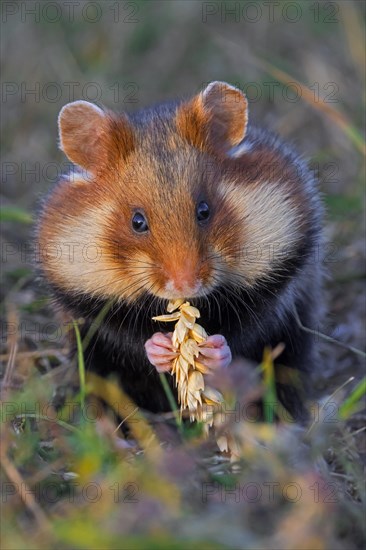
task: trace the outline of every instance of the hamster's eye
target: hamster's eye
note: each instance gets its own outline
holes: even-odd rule
[[[210,214],[210,210],[208,205],[205,201],[201,201],[198,205],[196,211],[196,215],[198,222],[204,222],[209,219]]]
[[[145,217],[141,212],[137,212],[133,215],[132,222],[132,226],[134,231],[138,233],[142,233],[147,232],[149,228]]]

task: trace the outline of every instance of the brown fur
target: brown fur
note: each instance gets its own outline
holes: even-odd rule
[[[55,189],[43,213],[39,230],[39,244],[44,252],[42,262],[45,273],[54,285],[67,291],[84,292],[97,297],[132,301],[145,291],[164,298],[172,298],[200,286],[199,294],[205,294],[226,278],[241,285],[253,286],[257,279],[270,276],[273,264],[270,254],[257,257],[253,251],[260,246],[262,250],[276,243],[295,245],[307,216],[297,179],[284,177],[285,160],[271,149],[246,154],[244,160],[234,161],[223,160],[223,152],[240,142],[245,133],[247,121],[247,104],[243,95],[235,88],[209,85],[204,92],[178,107],[173,120],[156,122],[143,131],[135,127],[126,115],[116,116],[82,102],[71,104],[60,111],[60,144],[70,159],[85,168],[94,167],[89,178],[80,176],[74,181],[64,182]],[[130,226],[134,210],[143,211],[148,218],[149,234],[135,234]],[[212,211],[211,220],[201,229],[195,218],[195,208],[199,200],[207,200]],[[212,153],[214,156],[214,169],[211,174]],[[74,251],[70,258],[70,245]]]
[[[99,313],[108,305],[108,313],[85,350],[85,366],[103,376],[116,375],[125,390],[138,406],[159,412],[170,409],[159,377],[147,359],[143,346],[155,331],[167,329],[153,322],[151,316],[161,314],[166,304],[159,299],[186,298],[199,306],[208,334],[222,334],[226,339],[234,357],[244,357],[259,364],[265,346],[276,347],[280,341],[285,349],[278,361],[306,375],[316,365],[314,341],[309,334],[302,332],[296,322],[295,311],[304,325],[314,329],[318,320],[320,297],[321,266],[311,260],[321,237],[321,207],[311,175],[293,151],[274,136],[258,128],[247,128],[247,101],[240,91],[224,83],[214,82],[192,99],[181,103],[168,103],[130,115],[116,115],[84,102],[76,102],[63,107],[59,117],[60,143],[66,155],[82,169],[67,175],[53,189],[42,210],[38,230],[41,268],[59,307],[73,318],[83,318],[82,337],[86,336]],[[298,392],[290,385],[278,385],[278,395],[290,412],[305,418]],[[147,219],[148,231],[139,234],[133,229],[132,220],[137,212]],[[199,219],[198,208],[201,203],[208,204],[210,215],[207,220]]]
[[[247,123],[247,101],[243,94],[235,88],[221,83],[212,83],[205,90],[188,102],[180,107],[177,113],[176,122],[178,132],[192,145],[202,151],[208,151],[223,155],[227,150],[241,142],[245,135]]]
[[[126,116],[122,115],[118,118],[112,113],[102,111],[99,107],[84,101],[77,101],[64,107],[61,111],[59,117],[60,146],[71,161],[94,174],[103,170],[120,157],[125,158],[134,147],[133,133]]]

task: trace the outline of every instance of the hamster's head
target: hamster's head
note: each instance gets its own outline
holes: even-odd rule
[[[224,83],[214,82],[189,101],[144,111],[136,116],[116,115],[84,101],[78,101],[64,106],[59,117],[60,146],[67,156],[78,168],[62,180],[52,192],[42,212],[38,234],[40,258],[44,274],[54,287],[66,292],[133,302],[146,293],[164,299],[184,298],[189,299],[208,295],[216,288],[227,285],[253,285],[258,277],[265,274],[269,267],[260,262],[247,261],[241,252],[251,239],[271,239],[275,231],[279,238],[288,236],[294,222],[283,207],[283,197],[255,182],[245,190],[235,171],[230,171],[230,151],[241,143],[245,136],[247,120],[247,101],[239,90]],[[266,195],[281,217],[270,225],[260,200]]]

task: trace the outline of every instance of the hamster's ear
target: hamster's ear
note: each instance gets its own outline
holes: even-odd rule
[[[246,131],[248,116],[248,109],[246,97],[239,89],[224,82],[215,81],[211,83],[200,93],[187,102],[178,107],[176,119],[178,130],[191,144],[200,149],[225,154],[231,148],[236,146],[243,140]]]
[[[127,121],[122,115],[118,117],[101,109],[92,103],[80,100],[67,104],[61,109],[58,120],[60,147],[72,162],[91,172],[95,172],[113,161],[114,156],[126,156],[132,146],[132,131]]]

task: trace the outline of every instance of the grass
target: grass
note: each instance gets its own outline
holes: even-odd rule
[[[33,220],[32,216],[26,211],[18,207],[12,206],[9,206],[2,208],[0,212],[2,222],[13,222],[25,224],[32,224]]]
[[[364,428],[349,432],[351,417],[360,410],[365,393],[365,379],[345,397],[342,387],[322,404],[312,403],[313,421],[307,429],[292,422],[273,423],[276,398],[273,373],[273,352],[266,351],[263,358],[264,384],[247,388],[246,400],[235,394],[235,384],[226,388],[226,403],[240,403],[241,414],[233,416],[231,406],[223,416],[223,429],[236,441],[234,458],[219,454],[213,438],[205,439],[200,431],[181,424],[181,436],[160,419],[151,424],[115,383],[85,372],[79,332],[75,324],[80,390],[79,397],[69,391],[63,409],[54,409],[52,394],[57,386],[50,373],[33,375],[22,389],[12,389],[12,375],[6,375],[7,387],[3,388],[2,451],[4,519],[3,540],[4,548],[153,548],[273,548],[274,541],[282,548],[327,548],[339,544],[345,535],[347,548],[356,548],[362,539],[361,516],[365,498],[362,486],[362,467],[357,462],[361,452],[357,444]],[[269,413],[263,421],[255,423],[243,413],[250,397],[261,393]],[[118,429],[117,417],[122,410],[131,435],[126,439]],[[109,411],[97,405],[96,397],[110,406]]]
[[[366,394],[366,377],[359,382],[352,392],[342,404],[340,408],[339,413],[341,419],[347,419],[360,409],[362,409],[364,405],[362,401],[363,398]]]
[[[85,387],[85,367],[83,351],[83,344],[81,340],[80,332],[76,321],[73,321],[73,325],[75,333],[76,338],[77,352],[77,360],[79,376],[80,400],[81,408],[84,409],[85,407],[86,388]]]

